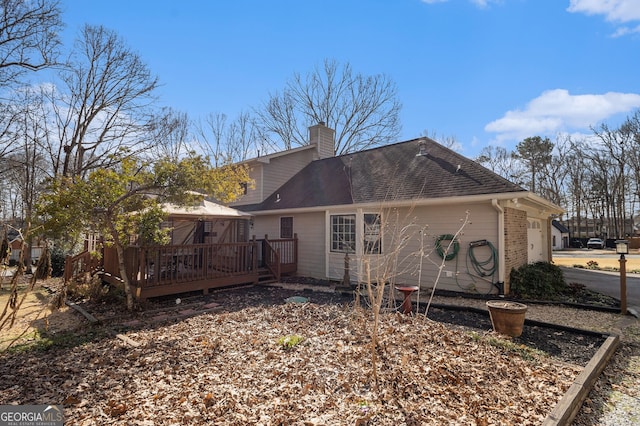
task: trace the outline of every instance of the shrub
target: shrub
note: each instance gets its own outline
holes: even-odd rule
[[[60,277],[64,275],[65,261],[66,256],[63,250],[59,247],[55,247],[50,250],[51,262],[51,275],[54,277]]]
[[[530,264],[524,265],[516,269],[512,269],[510,276],[511,291],[519,297],[530,299],[553,299],[562,294],[566,289],[566,283],[561,269],[556,265],[546,262],[537,262]]]

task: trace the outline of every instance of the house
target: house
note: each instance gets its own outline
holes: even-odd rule
[[[231,205],[253,215],[250,232],[254,235],[265,235],[286,238],[298,236],[297,275],[322,279],[343,280],[346,271],[353,282],[363,282],[371,270],[388,282],[431,288],[439,275],[438,289],[487,293],[509,292],[509,271],[526,263],[551,259],[551,225],[553,217],[563,212],[561,208],[488,170],[475,162],[425,137],[339,156],[334,155],[334,131],[320,123],[309,128],[309,145],[291,150],[252,159],[245,162],[250,168],[256,186]],[[388,272],[388,265],[393,263],[393,272]]]
[[[9,241],[9,246],[11,251],[9,258],[9,264],[15,264],[20,261],[23,244],[22,237],[17,236]],[[31,247],[30,254],[30,261],[34,264],[38,261],[42,254],[44,248],[38,244]],[[28,243],[24,241],[24,246],[28,248]]]
[[[560,250],[570,247],[569,240],[569,236],[570,232],[569,229],[557,220],[553,220],[551,229],[552,235],[552,250]]]

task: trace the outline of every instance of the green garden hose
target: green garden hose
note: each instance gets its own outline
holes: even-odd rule
[[[457,255],[460,249],[459,243],[452,234],[444,234],[437,237],[435,245],[436,251],[440,257],[447,261],[454,259]],[[443,241],[450,241],[450,243],[446,245],[446,254],[441,242]]]
[[[476,245],[470,244],[468,251],[468,257],[474,270],[478,276],[483,277],[493,276],[497,272],[498,266],[497,255],[497,251],[490,241],[483,240],[482,244]],[[482,246],[487,246],[490,250],[489,257],[484,260],[479,260],[474,253],[474,250]]]

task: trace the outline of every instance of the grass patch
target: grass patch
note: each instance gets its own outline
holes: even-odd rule
[[[287,350],[292,349],[304,341],[304,337],[297,335],[287,335],[289,336],[284,336],[279,339],[278,341],[278,345],[282,347],[283,349]]]
[[[471,337],[476,341],[483,342],[491,346],[498,348],[507,352],[507,353],[514,354],[527,361],[534,362],[538,361],[540,357],[546,357],[549,355],[541,350],[524,345],[515,343],[512,341],[507,339],[503,339],[493,336],[485,336],[475,332],[471,332]]]
[[[36,352],[42,352],[54,349],[66,349],[84,345],[99,340],[108,336],[108,331],[101,329],[97,329],[81,333],[66,332],[56,333],[49,333],[45,332],[41,333],[36,330],[30,334],[33,340],[25,343],[16,344],[7,349],[7,353],[18,354]]]

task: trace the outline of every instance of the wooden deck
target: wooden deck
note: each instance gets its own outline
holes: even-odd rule
[[[137,299],[142,300],[149,298],[194,291],[201,291],[205,293],[212,289],[250,283],[258,283],[262,276],[278,281],[283,274],[294,274],[297,269],[297,238],[289,239],[270,240],[266,239],[240,243],[208,244],[197,244],[174,246],[130,246],[125,249],[125,263],[132,289]],[[112,247],[105,247],[103,251],[101,272],[105,281],[114,285],[121,285],[122,281],[120,276],[116,250]],[[86,254],[68,258],[66,268],[77,274],[86,263]],[[65,279],[72,278],[65,274]]]

